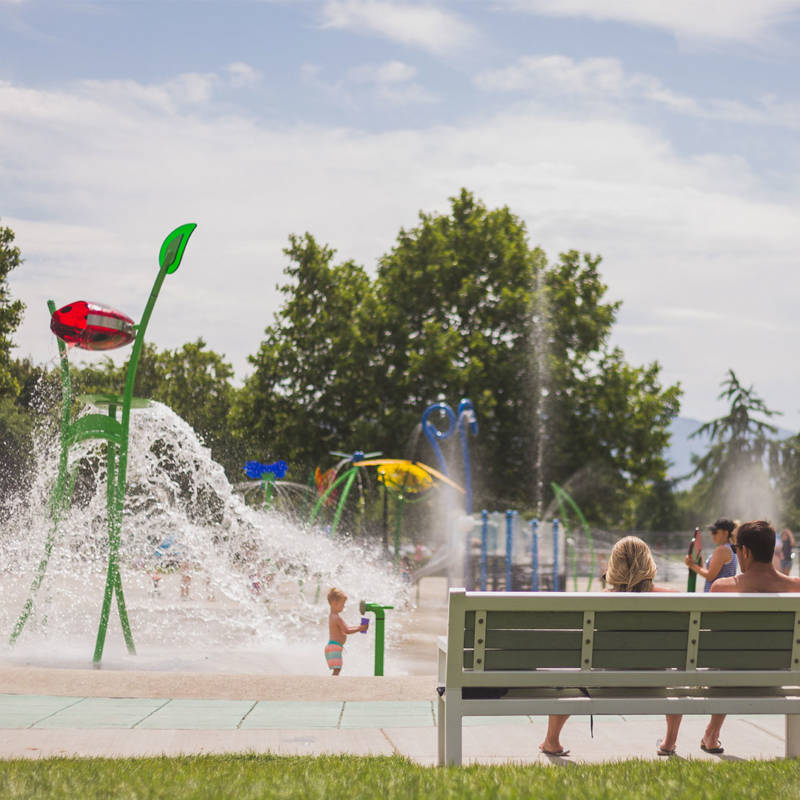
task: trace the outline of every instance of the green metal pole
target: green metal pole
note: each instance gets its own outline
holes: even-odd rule
[[[341,517],[348,496],[358,472],[358,467],[353,467],[350,472],[347,482],[346,482],[336,511],[331,529],[331,535],[335,532]]]
[[[375,615],[376,619],[375,628],[375,644],[374,667],[374,676],[384,676],[384,651],[385,629],[385,616],[382,610],[378,610]]]
[[[384,676],[384,651],[385,629],[385,610],[394,608],[393,606],[374,603],[367,603],[361,600],[360,605],[360,610],[362,615],[369,611],[375,613],[375,639],[374,676]]]
[[[34,598],[39,589],[44,578],[56,538],[61,514],[70,497],[73,482],[68,479],[68,431],[70,423],[71,403],[71,380],[66,346],[61,339],[57,339],[60,359],[62,390],[61,444],[57,479],[50,498],[50,511],[53,524],[46,538],[44,555],[40,561],[25,604],[9,639],[9,644],[14,644],[24,627],[33,610]],[[51,316],[57,310],[53,300],[47,300],[47,306]]]
[[[351,470],[347,470],[333,482],[329,488],[321,495],[314,506],[314,507],[308,521],[309,525],[313,523],[318,515],[323,505],[327,499],[338,486],[347,479]]]
[[[105,590],[93,661],[97,667],[102,657],[112,595],[116,590],[121,624],[129,652],[135,653],[119,572],[119,551],[126,489],[130,415],[136,372],[146,330],[157,298],[166,275],[176,271],[179,266],[187,243],[196,225],[192,223],[179,227],[170,233],[163,242],[159,255],[159,270],[139,324],[128,366],[122,406],[121,431],[116,472],[116,487],[113,493],[113,510],[108,519],[109,545],[109,563]]]
[[[554,482],[550,482],[559,504],[562,519],[567,519],[562,501],[565,501],[572,507],[583,527],[590,547],[590,563],[589,578],[586,591],[590,591],[593,579],[596,559],[594,545],[589,524],[582,512],[574,500],[564,489]]]
[[[265,509],[268,510],[272,507],[273,496],[275,477],[274,473],[266,473],[264,477],[262,477],[262,485],[264,492],[264,499]]]

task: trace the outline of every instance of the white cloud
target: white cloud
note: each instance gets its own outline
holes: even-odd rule
[[[78,93],[85,99],[91,98],[105,105],[110,103],[116,106],[133,105],[174,113],[184,106],[204,106],[210,103],[219,92],[231,88],[238,88],[254,84],[260,77],[258,72],[245,63],[237,62],[227,66],[222,73],[182,73],[161,83],[145,84],[132,80],[85,80],[80,82]],[[37,104],[39,98],[27,95],[23,102]]]
[[[678,36],[718,40],[749,41],[760,38],[800,12],[800,0],[538,0],[495,0],[502,6],[548,16],[563,17],[585,17],[600,21],[614,21],[664,29]]]
[[[244,62],[235,62],[230,64],[225,68],[232,86],[239,87],[252,85],[258,82],[261,78],[260,72]]]
[[[376,83],[381,84],[406,82],[414,78],[417,72],[416,68],[403,62],[395,60],[377,64],[364,64],[351,68],[348,72],[348,77],[355,82],[364,83]]]
[[[800,104],[783,101],[769,94],[750,103],[723,98],[712,98],[702,103],[690,96],[671,90],[657,77],[641,73],[627,73],[617,58],[591,58],[577,60],[561,55],[539,56],[522,56],[513,64],[504,68],[484,71],[476,75],[474,82],[481,89],[494,92],[524,92],[538,98],[554,97],[592,106],[641,100],[661,105],[676,113],[743,124],[782,127],[793,130],[800,130]]]
[[[475,37],[475,28],[458,16],[428,3],[392,2],[388,0],[327,0],[322,9],[322,27],[356,31],[363,34],[378,35],[408,46],[418,47],[434,53],[441,53],[463,47]]]
[[[682,378],[690,399],[686,411],[702,419],[716,413],[717,384],[729,365],[797,425],[797,381],[772,358],[798,337],[796,263],[800,245],[797,198],[770,199],[744,160],[711,153],[702,158],[680,157],[659,133],[614,114],[564,117],[543,104],[498,114],[460,125],[370,133],[334,127],[269,125],[231,115],[217,116],[203,107],[127,101],[129,96],[149,96],[150,87],[133,84],[85,84],[45,91],[0,82],[0,185],[4,223],[14,229],[26,263],[9,276],[11,291],[29,305],[17,339],[21,352],[45,361],[55,354],[44,301],[102,300],[136,317],[144,306],[157,266],[157,250],[164,235],[178,224],[194,220],[199,226],[179,272],[167,279],[148,336],[158,347],[174,347],[201,336],[232,360],[241,376],[281,298],[273,289],[286,262],[282,252],[288,233],[308,231],[369,268],[392,246],[400,226],[413,227],[418,209],[445,211],[448,197],[466,185],[491,207],[506,204],[526,221],[532,240],[552,255],[569,248],[602,253],[604,278],[624,306],[616,339],[634,362],[661,360],[667,379]],[[689,308],[731,311],[723,320],[654,313],[653,309]],[[780,330],[738,325],[741,308],[780,321]]]
[[[582,61],[576,61],[569,57],[560,55],[523,56],[513,65],[505,68],[485,71],[476,76],[476,84],[481,88],[498,91],[540,90],[550,93],[589,94],[597,92],[619,96],[627,83],[623,68],[617,59],[607,58],[589,58]]]
[[[413,79],[417,72],[415,67],[399,61],[391,61],[378,64],[361,64],[349,69],[344,79],[327,79],[326,72],[319,65],[305,64],[301,67],[301,75],[306,84],[325,94],[331,102],[345,108],[355,109],[360,106],[376,104],[382,106],[403,106],[438,103],[438,97]]]

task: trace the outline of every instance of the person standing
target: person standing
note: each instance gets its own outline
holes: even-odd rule
[[[684,557],[687,567],[705,579],[704,592],[709,592],[713,584],[716,580],[735,576],[737,569],[737,559],[732,546],[735,524],[731,519],[721,518],[709,527],[715,548],[707,560],[704,568],[697,564],[688,556]]]

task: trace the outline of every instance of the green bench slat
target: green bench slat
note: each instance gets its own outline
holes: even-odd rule
[[[593,668],[606,669],[653,669],[676,668],[684,669],[686,664],[686,648],[675,650],[636,650],[624,652],[610,650],[596,651],[593,655]]]
[[[751,631],[701,630],[699,641],[699,647],[701,651],[710,650],[762,650],[766,651],[785,650],[788,656],[791,652],[794,638],[791,630],[785,631],[775,631],[771,630]]]
[[[486,650],[485,655],[484,671],[505,670],[530,670],[540,668],[577,668],[580,664],[580,649],[573,650]],[[464,669],[473,669],[474,652],[467,649],[464,653]]]
[[[698,653],[698,668],[718,668],[739,670],[790,669],[791,651],[772,651],[768,650],[762,651],[714,650],[706,650]]]
[[[607,612],[598,611],[595,616],[595,630],[600,631],[626,631],[630,630],[653,631],[688,631],[689,623],[689,614],[685,612]]]
[[[792,631],[795,625],[793,612],[702,612],[700,624],[701,629],[718,630],[758,631],[769,630]]]
[[[487,630],[485,647],[488,649],[515,650],[542,650],[546,649],[567,650],[580,650],[582,631],[556,630]],[[464,648],[472,648],[474,644],[474,630],[465,631]]]
[[[593,652],[610,650],[623,651],[650,650],[682,650],[684,654],[684,666],[688,636],[688,632],[684,631],[597,631],[594,635]]]
[[[486,620],[487,630],[510,629],[530,630],[543,629],[577,629],[582,631],[583,625],[583,614],[579,612],[540,612],[506,611],[502,612],[488,611]],[[475,611],[467,611],[465,615],[465,629],[475,629]]]

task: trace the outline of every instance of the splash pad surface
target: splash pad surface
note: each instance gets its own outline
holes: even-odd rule
[[[387,674],[404,674],[394,655],[403,650],[404,631],[411,623],[410,591],[372,545],[346,537],[328,538],[320,529],[309,529],[280,514],[247,506],[232,489],[220,467],[187,424],[165,406],[157,403],[132,415],[129,475],[120,553],[121,570],[138,655],[127,654],[117,620],[110,623],[103,669],[327,675],[322,651],[327,637],[327,589],[336,584],[350,595],[344,617],[355,624],[360,599],[394,605],[387,627]],[[33,617],[15,646],[0,646],[0,665],[79,668],[89,665],[108,552],[105,530],[105,464],[101,443],[86,442],[72,451],[71,460],[79,469],[74,504],[62,521],[45,581],[37,594]],[[39,442],[40,462],[27,498],[20,502],[0,538],[3,596],[0,606],[0,627],[6,639],[22,606],[51,524],[46,504],[55,476],[54,441]],[[350,674],[371,675],[374,637],[354,634],[348,642],[345,671]]]

